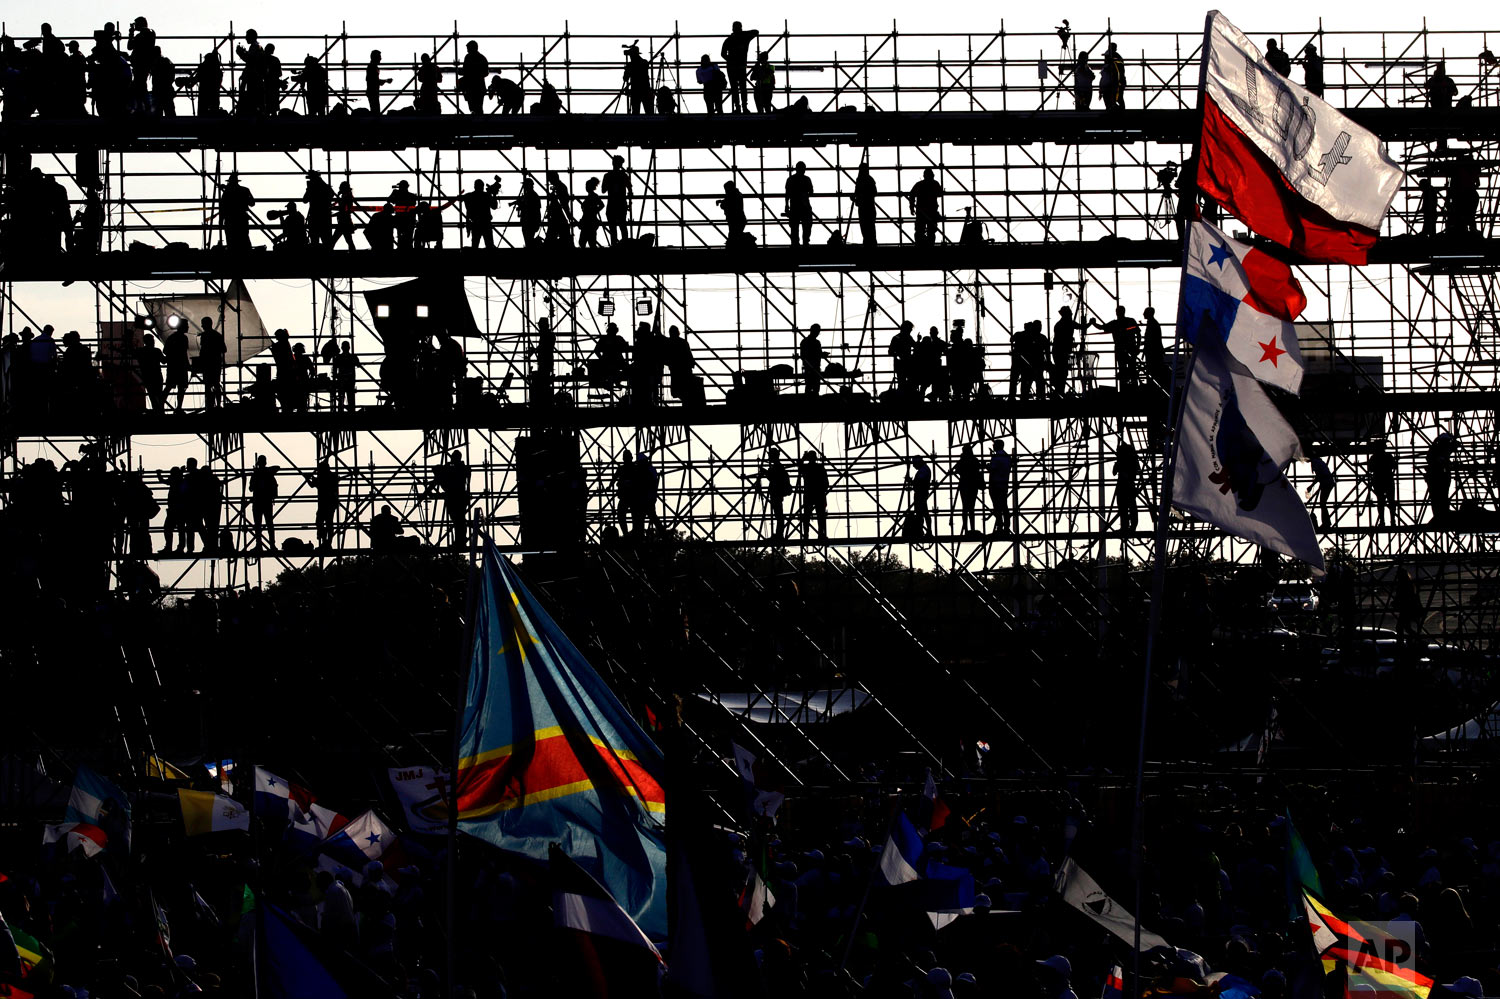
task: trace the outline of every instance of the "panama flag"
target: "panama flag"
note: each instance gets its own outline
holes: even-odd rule
[[[272,818],[294,820],[307,811],[315,798],[306,788],[286,780],[264,768],[257,765],[254,769],[255,792],[254,809],[256,814]]]
[[[651,939],[667,937],[664,763],[659,750],[525,586],[509,562],[486,540],[467,690],[460,731],[456,789],[459,829],[503,849],[544,861],[553,843],[598,881]]]
[[[1307,305],[1306,296],[1287,264],[1252,246],[1230,239],[1212,225],[1196,220],[1190,228],[1179,327],[1188,343],[1197,343],[1200,336],[1219,336],[1230,354],[1258,379],[1295,394],[1299,392],[1304,370],[1293,321]]]
[[[1208,14],[1205,38],[1206,68],[1203,84],[1203,124],[1197,172],[1197,186],[1256,232],[1314,261],[1364,264],[1382,220],[1403,179],[1403,171],[1388,155],[1379,138],[1271,68],[1251,41],[1216,10]]]
[[[1303,560],[1320,576],[1325,566],[1312,524],[1302,501],[1282,471],[1301,452],[1298,438],[1255,379],[1227,353],[1226,345],[1204,336],[1197,345],[1181,408],[1176,438],[1177,460],[1172,489],[1173,505],[1246,540]]]

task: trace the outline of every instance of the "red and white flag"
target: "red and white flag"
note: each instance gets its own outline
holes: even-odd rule
[[[1198,163],[1197,186],[1256,232],[1314,261],[1364,264],[1382,220],[1401,183],[1404,171],[1389,157],[1380,139],[1310,92],[1273,70],[1253,43],[1218,12],[1207,15],[1203,123]]]
[[[105,849],[109,838],[102,829],[95,825],[85,822],[66,822],[58,824],[48,824],[44,826],[44,845],[60,842],[65,844],[65,852],[69,853],[81,849],[87,857],[92,858]]]
[[[573,952],[563,973],[566,994],[597,999],[656,994],[659,971],[665,967],[660,952],[603,886],[554,844],[548,848],[554,924]]]

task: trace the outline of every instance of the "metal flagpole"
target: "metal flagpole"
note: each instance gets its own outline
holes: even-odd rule
[[[1188,227],[1194,220],[1198,198],[1196,176],[1186,179],[1179,200],[1179,211],[1184,213],[1182,264],[1179,285],[1179,308],[1167,404],[1168,430],[1163,444],[1164,462],[1156,522],[1147,637],[1144,658],[1132,828],[1132,864],[1135,874],[1133,979],[1131,999],[1138,999],[1141,994],[1141,917],[1144,899],[1145,766],[1148,717],[1152,675],[1165,585],[1165,563],[1172,488],[1179,443],[1178,425],[1183,401],[1176,399],[1178,379],[1177,374],[1183,336],[1181,302],[1187,271]],[[1192,167],[1196,172],[1200,154],[1207,68],[1214,11],[1206,16],[1200,63],[1200,81],[1198,91],[1198,127],[1193,144]],[[1196,361],[1196,351],[1189,365],[1189,378]],[[1186,214],[1189,206],[1193,208],[1193,214]]]

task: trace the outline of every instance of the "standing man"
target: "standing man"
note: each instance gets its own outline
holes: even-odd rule
[[[729,34],[721,45],[721,56],[729,83],[732,109],[733,113],[749,113],[748,98],[748,48],[751,41],[759,35],[758,29],[745,30],[740,21],[735,21]]]
[[[1082,344],[1082,338],[1088,328],[1098,324],[1091,318],[1078,323],[1070,306],[1063,306],[1059,308],[1059,318],[1054,325],[1051,347],[1051,383],[1053,396],[1060,395],[1065,391],[1072,361]]]
[[[255,546],[256,550],[263,549],[261,529],[263,520],[269,533],[270,547],[273,552],[276,548],[274,520],[275,502],[280,492],[276,478],[280,466],[268,466],[265,455],[258,455],[250,477],[249,489],[251,498]]]
[[[650,65],[642,55],[637,44],[632,44],[624,47],[626,63],[623,75],[623,82],[628,98],[628,105],[632,114],[646,114],[651,112],[653,93],[650,77]]]
[[[829,356],[823,349],[819,339],[821,328],[819,324],[812,324],[807,335],[799,343],[799,355],[803,370],[805,393],[810,396],[817,396],[820,392],[822,368],[822,361]]]
[[[909,480],[912,491],[912,504],[907,525],[909,533],[918,538],[930,537],[932,533],[930,521],[931,515],[929,503],[933,481],[932,470],[923,456],[919,455],[912,460],[913,472]]]
[[[1385,438],[1378,438],[1373,442],[1368,464],[1370,488],[1376,500],[1377,526],[1384,526],[1386,509],[1390,511],[1392,527],[1400,523],[1396,499],[1397,458],[1389,451]]]
[[[772,539],[779,541],[786,540],[787,517],[785,504],[792,491],[791,479],[787,469],[783,463],[780,449],[774,446],[769,449],[769,461],[759,468],[753,481],[755,489],[759,492],[763,480],[768,498],[774,517]]]
[[[166,380],[164,386],[164,396],[176,389],[176,408],[179,412],[183,409],[184,399],[190,380],[189,343],[185,321],[180,320],[164,341],[165,352]]]
[[[470,114],[477,115],[483,114],[489,70],[488,60],[479,52],[477,41],[467,42],[466,53],[458,78],[458,90],[467,104]]]
[[[301,201],[309,206],[306,218],[307,234],[310,244],[317,249],[331,247],[334,240],[332,221],[334,193],[333,189],[321,176],[319,171],[313,170],[306,174],[307,183]]]
[[[488,187],[480,178],[475,180],[473,190],[464,194],[461,199],[465,215],[465,223],[469,230],[471,239],[471,248],[477,249],[482,239],[487,249],[494,249],[493,232],[493,212],[498,206],[498,193],[500,189],[500,178],[496,174],[494,180]]]
[[[1122,536],[1134,536],[1138,527],[1138,510],[1137,506],[1138,480],[1141,468],[1136,449],[1127,441],[1120,441],[1112,471],[1117,475],[1116,502]]]
[[[1121,390],[1134,387],[1138,381],[1138,362],[1140,331],[1138,324],[1133,318],[1127,316],[1123,306],[1116,306],[1116,317],[1104,325],[1104,331],[1110,335],[1114,346],[1118,386]]]
[[[240,183],[237,172],[232,171],[220,193],[219,215],[225,246],[232,252],[247,252],[250,247],[249,235],[250,209],[256,203],[253,194]]]
[[[795,164],[794,170],[785,183],[786,210],[791,232],[791,244],[794,248],[799,245],[799,232],[801,245],[809,245],[810,241],[813,215],[811,201],[813,186],[811,179],[807,176],[805,162],[799,161]]]
[[[941,202],[943,190],[930,167],[923,170],[923,178],[912,187],[908,195],[909,205],[915,217],[916,231],[915,242],[919,245],[935,245],[938,227],[942,219]]]
[[[371,112],[378,115],[382,110],[380,94],[381,85],[392,83],[393,78],[384,78],[380,76],[382,53],[378,50],[372,50],[365,74],[366,93],[368,106]]]
[[[819,539],[826,541],[827,501],[829,482],[827,470],[820,455],[816,451],[808,449],[799,464],[799,483],[802,495],[801,512],[802,538],[808,539],[812,516],[816,513]]]
[[[304,476],[307,482],[316,492],[317,500],[315,525],[318,544],[320,548],[327,549],[332,546],[339,500],[339,476],[332,469],[326,457],[319,460],[314,473]]]
[[[452,545],[455,550],[460,550],[467,544],[467,516],[470,503],[470,470],[458,451],[454,450],[449,455],[447,461],[436,469],[426,491],[428,494],[441,490],[452,534]]]
[[[1149,381],[1155,384],[1159,390],[1164,392],[1168,390],[1171,375],[1165,353],[1162,325],[1156,318],[1154,307],[1147,307],[1143,311],[1146,323],[1144,330],[1143,347],[1143,358],[1145,365],[1145,373]]]
[[[988,488],[992,511],[995,518],[995,527],[994,534],[1002,536],[1010,533],[1009,518],[1009,494],[1013,460],[1006,450],[1003,440],[996,440],[994,451],[988,462]]]
[[[868,162],[862,160],[857,172],[852,201],[857,214],[862,244],[867,247],[877,246],[876,231],[876,199],[878,192],[876,183],[870,172]]]
[[[633,192],[632,180],[629,172],[624,167],[624,156],[617,155],[612,158],[612,168],[605,173],[601,186],[606,197],[606,224],[612,245],[617,245],[629,235],[630,200]]]

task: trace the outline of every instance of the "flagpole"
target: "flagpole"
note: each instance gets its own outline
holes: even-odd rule
[[[467,705],[467,691],[473,652],[475,609],[477,605],[476,570],[480,524],[476,517],[471,526],[471,544],[466,586],[466,613],[458,695],[455,700],[455,720],[449,760],[446,892],[445,902],[447,927],[446,942],[447,992],[451,998],[457,995],[456,969],[457,961],[456,927],[457,923],[458,794],[459,756],[463,721]]]
[[[1135,878],[1135,893],[1133,909],[1134,937],[1132,999],[1141,996],[1141,924],[1144,895],[1145,774],[1148,717],[1152,677],[1165,585],[1165,564],[1173,482],[1177,457],[1182,400],[1177,399],[1178,369],[1183,335],[1181,302],[1187,271],[1189,239],[1188,227],[1197,213],[1198,191],[1195,175],[1187,178],[1179,194],[1178,215],[1185,220],[1181,234],[1182,260],[1179,282],[1179,305],[1167,402],[1167,434],[1163,446],[1163,469],[1156,520],[1147,634],[1143,670],[1132,828],[1132,862]],[[1214,10],[1206,15],[1200,58],[1200,80],[1198,90],[1198,121],[1190,162],[1195,173],[1199,169],[1208,59],[1211,45]],[[1196,362],[1196,351],[1189,363],[1191,368]]]

